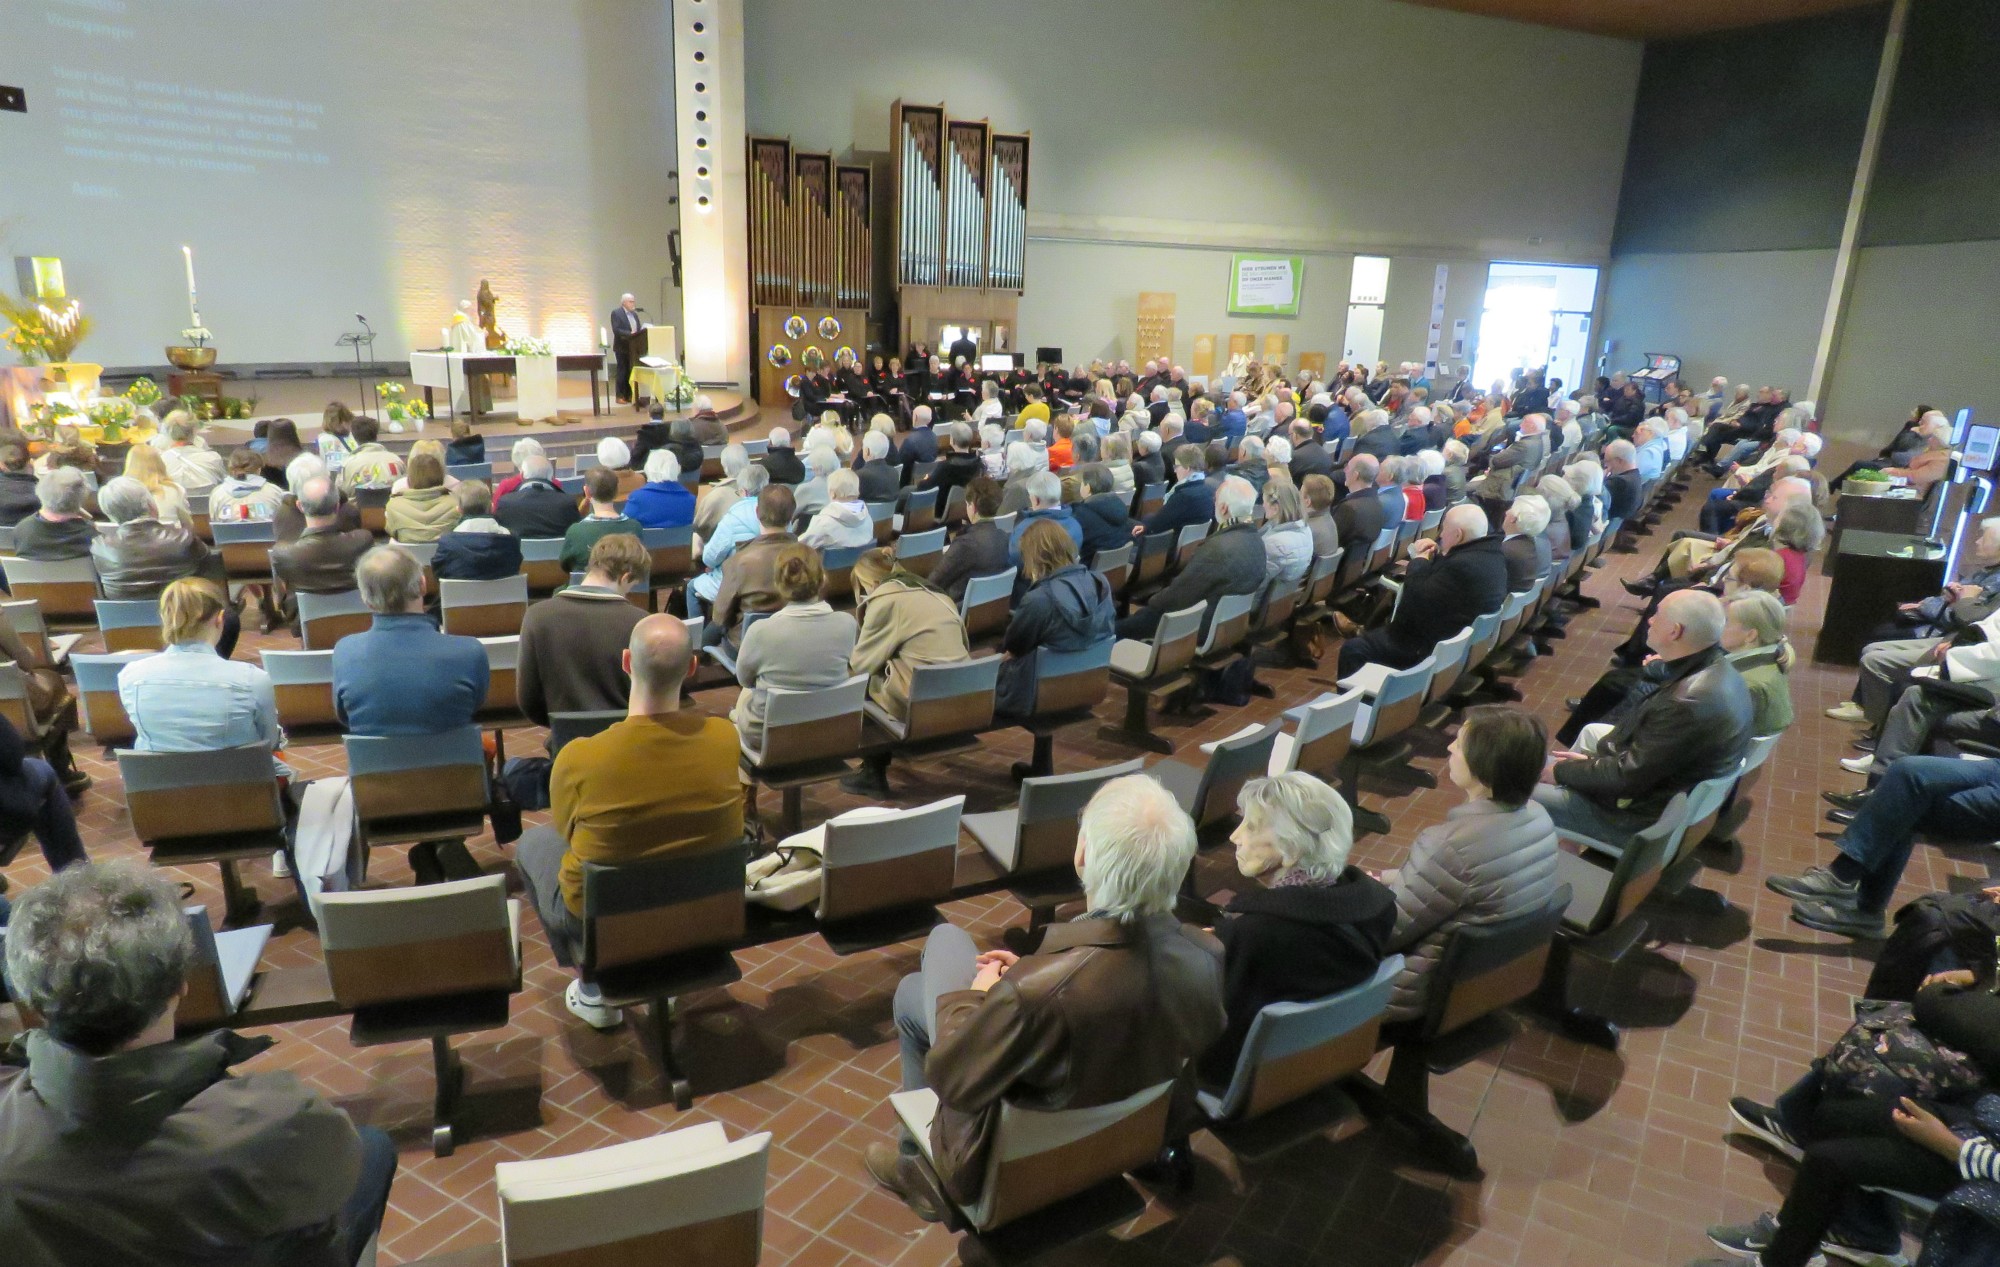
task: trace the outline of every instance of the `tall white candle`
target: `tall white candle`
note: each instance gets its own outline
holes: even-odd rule
[[[192,262],[191,247],[184,245],[183,249],[187,283],[190,303],[191,325],[198,328],[201,324],[199,314],[195,278]]]

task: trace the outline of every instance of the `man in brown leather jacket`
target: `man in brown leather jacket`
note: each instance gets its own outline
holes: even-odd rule
[[[297,492],[297,502],[305,517],[305,528],[295,540],[270,550],[274,575],[283,587],[285,600],[298,593],[329,594],[354,590],[357,561],[375,544],[371,532],[362,528],[343,529],[340,518],[341,500],[331,479],[321,475],[305,482]]]
[[[1076,861],[1090,909],[1076,921],[1050,926],[1038,951],[1022,958],[1002,949],[979,953],[963,930],[943,924],[927,940],[922,971],[905,978],[896,992],[895,1014],[902,1041],[904,1088],[934,1088],[939,1100],[931,1141],[935,1174],[952,1200],[967,1204],[977,1199],[1003,1100],[1025,1109],[1050,1111],[1104,1106],[1166,1081],[1186,1083],[1192,1061],[1219,1036],[1225,1024],[1221,946],[1211,935],[1177,921],[1174,900],[1197,846],[1193,822],[1150,776],[1132,775],[1109,782],[1081,815]],[[912,1142],[900,1150],[881,1144],[867,1153],[869,1172],[929,1220],[942,1217],[940,1200]]]
[[[756,510],[760,534],[738,546],[722,566],[722,579],[711,615],[712,625],[734,646],[741,642],[740,622],[746,613],[773,613],[785,604],[776,591],[774,569],[779,552],[798,540],[788,529],[795,510],[795,499],[790,488],[774,484],[766,486],[759,495]]]

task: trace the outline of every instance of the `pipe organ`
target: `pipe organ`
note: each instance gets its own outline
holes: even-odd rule
[[[944,106],[895,102],[891,111],[897,277],[905,343],[924,342],[936,347],[960,331],[971,331],[983,353],[1011,351],[1018,345],[1014,321],[1024,284],[1030,137],[1025,133],[997,133],[990,122],[949,119]]]
[[[752,137],[747,139],[748,235],[753,336],[761,357],[757,396],[761,404],[783,406],[793,398],[788,386],[802,372],[843,353],[860,358],[866,351],[868,314],[873,305],[874,248],[873,171],[869,166],[837,164],[831,154],[797,150],[787,138]]]

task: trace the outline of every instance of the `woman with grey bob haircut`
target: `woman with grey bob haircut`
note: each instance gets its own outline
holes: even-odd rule
[[[1229,904],[1214,931],[1225,947],[1225,999],[1227,1028],[1199,1065],[1205,1082],[1226,1084],[1257,1013],[1271,1003],[1316,1000],[1368,981],[1379,970],[1396,917],[1393,895],[1380,881],[1346,863],[1353,843],[1352,811],[1338,792],[1310,774],[1292,771],[1247,782],[1237,797],[1242,820],[1233,835],[1238,871],[1262,884],[1245,886]]]

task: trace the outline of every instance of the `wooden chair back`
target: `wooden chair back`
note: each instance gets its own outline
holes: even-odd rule
[[[519,971],[516,940],[504,876],[496,873],[472,879],[401,888],[321,893],[316,910],[327,971],[336,1001],[345,1010],[517,988]]]
[[[482,638],[519,635],[529,599],[528,577],[518,574],[496,580],[441,580],[439,585],[443,632],[450,634]]]
[[[965,798],[961,795],[916,808],[860,812],[828,820],[824,825],[822,885],[817,915],[824,924],[885,911],[948,901],[952,895],[960,822]]]

